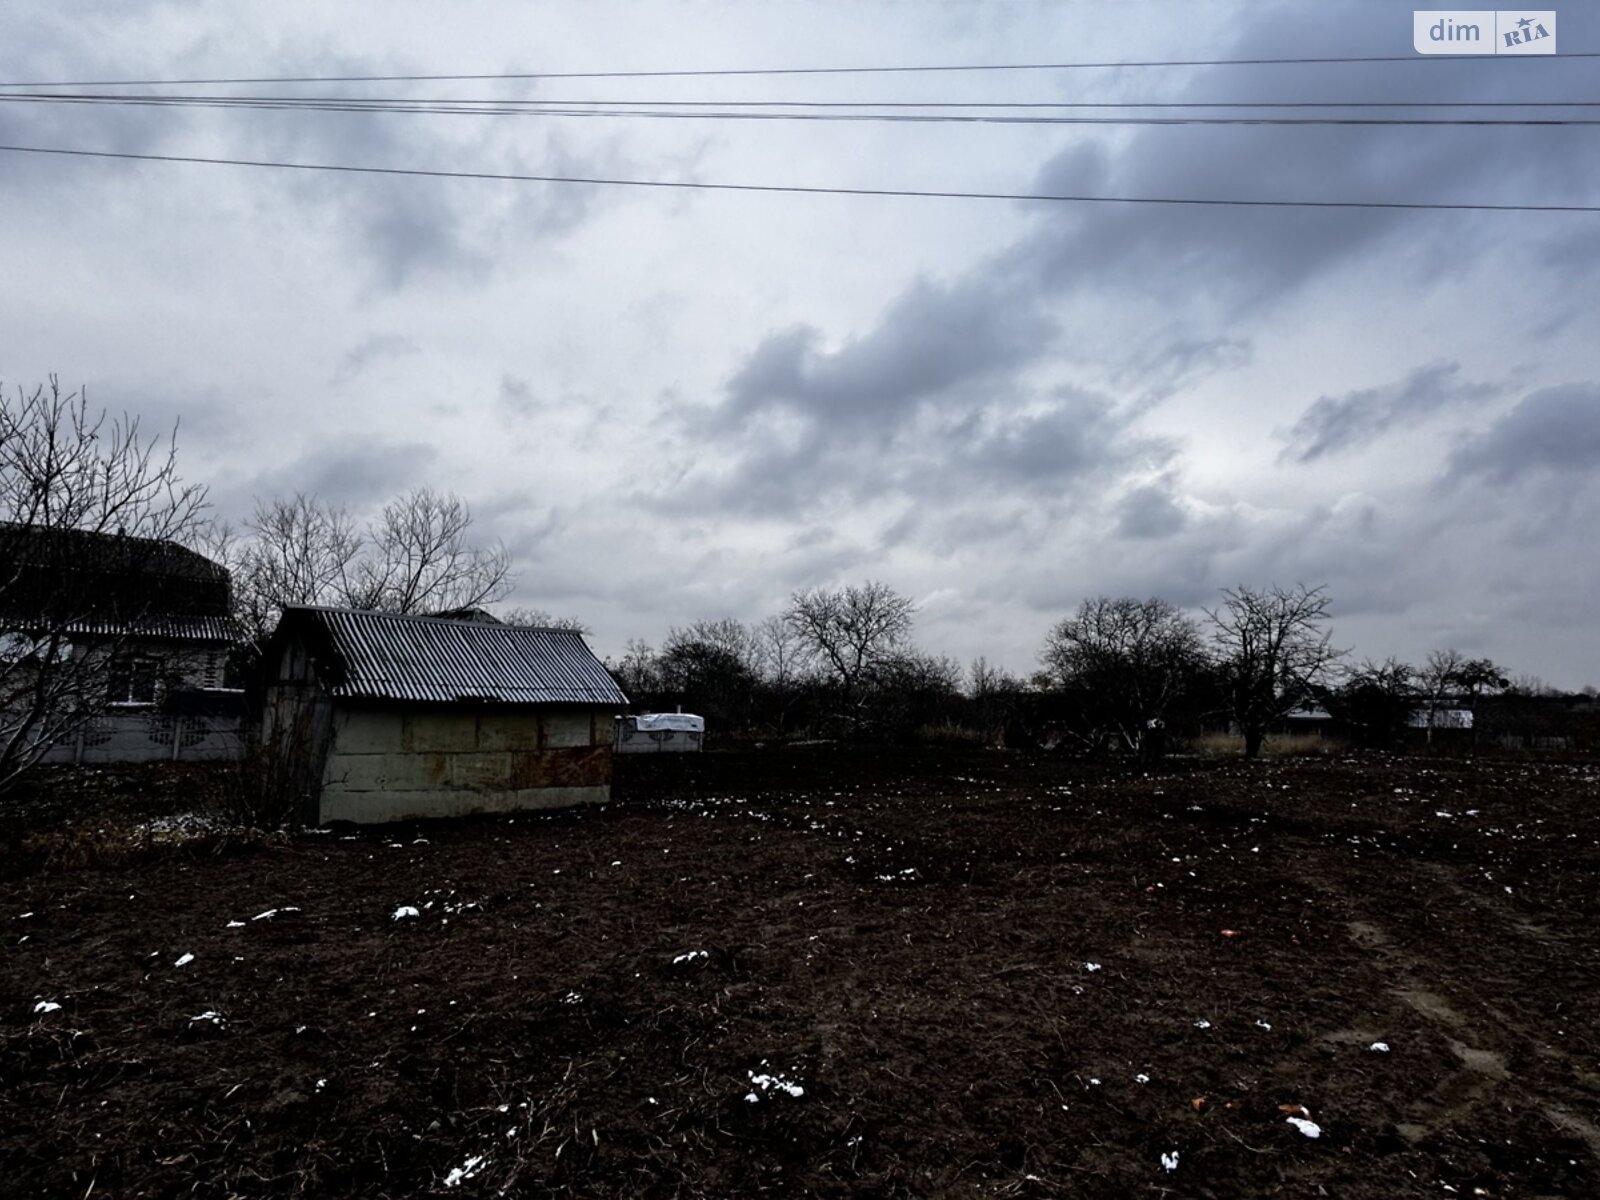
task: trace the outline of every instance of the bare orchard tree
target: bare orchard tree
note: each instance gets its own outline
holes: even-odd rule
[[[1485,692],[1505,690],[1510,685],[1503,668],[1487,658],[1470,659],[1454,648],[1432,650],[1418,676],[1426,714],[1426,739],[1431,745],[1434,729],[1443,724],[1442,712],[1462,703],[1475,714],[1478,701]],[[1472,741],[1477,744],[1476,718],[1474,714]]]
[[[1327,695],[1328,707],[1354,730],[1359,744],[1369,747],[1386,748],[1399,743],[1417,706],[1419,696],[1417,671],[1409,665],[1390,657],[1380,662],[1370,659],[1345,670],[1338,687]]]
[[[510,557],[503,545],[477,546],[467,539],[473,516],[467,503],[458,496],[421,487],[387,504],[368,532],[367,552],[357,564],[350,596],[351,606],[400,613],[467,609],[498,601],[511,590]]]
[[[503,610],[498,616],[502,623],[513,626],[563,630],[579,633],[586,636],[594,631],[580,619],[568,616],[558,616],[542,608],[517,606]]]
[[[100,616],[101,595],[60,584],[92,554],[113,557],[116,570],[136,573],[144,562],[169,552],[171,543],[193,542],[204,524],[205,488],[181,481],[176,468],[176,428],[164,438],[143,436],[138,418],[92,409],[84,392],[63,393],[55,376],[45,385],[0,395],[0,794],[8,789],[54,745],[73,736],[101,711],[118,647],[115,635],[98,637],[92,647],[81,637],[85,624]],[[124,624],[140,614],[121,610],[114,615]]]
[[[780,734],[784,732],[792,715],[800,704],[812,677],[812,659],[797,630],[782,615],[768,616],[752,628],[753,660],[772,727]]]
[[[784,617],[804,648],[836,685],[847,710],[857,704],[871,675],[893,662],[909,641],[915,607],[914,602],[880,581],[833,590],[819,588],[795,594]]]
[[[1216,610],[1207,610],[1233,717],[1243,735],[1245,758],[1258,757],[1268,727],[1312,696],[1343,652],[1332,648],[1326,626],[1331,604],[1324,588],[1299,584],[1290,590],[1276,585],[1262,591],[1250,588],[1223,589],[1224,602]]]
[[[1163,741],[1162,732],[1169,707],[1190,684],[1207,659],[1196,623],[1168,602],[1154,597],[1146,599],[1100,597],[1083,600],[1076,613],[1060,621],[1047,635],[1041,659],[1059,687],[1073,696],[1074,732],[1093,750],[1109,735],[1118,738],[1127,749],[1149,755],[1157,753]]]
[[[234,548],[222,544],[214,555],[233,573],[236,614],[249,635],[258,640],[271,632],[284,605],[340,605],[348,602],[365,539],[347,512],[301,492],[290,498],[259,501],[247,529],[249,537]]]
[[[377,519],[362,530],[345,510],[304,494],[259,503],[244,540],[224,554],[222,561],[234,571],[237,613],[248,631],[258,639],[271,632],[284,605],[321,604],[414,614],[475,608],[502,599],[511,588],[508,554],[502,545],[482,547],[468,540],[472,517],[467,502],[451,494],[418,489],[387,504]]]

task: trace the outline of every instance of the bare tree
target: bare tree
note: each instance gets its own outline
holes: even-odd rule
[[[1440,713],[1452,705],[1463,703],[1474,714],[1472,741],[1477,742],[1476,715],[1478,701],[1485,692],[1505,690],[1511,685],[1502,668],[1488,658],[1470,659],[1454,648],[1443,648],[1430,653],[1419,676],[1426,712],[1426,739],[1431,745],[1434,729],[1441,724]]]
[[[1093,749],[1112,733],[1130,750],[1145,751],[1161,743],[1160,733],[1169,708],[1206,661],[1197,624],[1170,603],[1160,599],[1109,598],[1104,596],[1084,600],[1075,614],[1062,620],[1048,632],[1041,659],[1060,688],[1074,694],[1079,736]]]
[[[769,616],[752,628],[753,662],[765,697],[771,702],[768,706],[774,728],[781,734],[812,681],[811,658],[797,630],[781,616]]]
[[[116,632],[85,638],[85,627],[107,625],[108,614],[124,629],[155,596],[121,602],[121,610],[107,614],[108,598],[89,589],[60,586],[94,556],[106,559],[105,567],[131,575],[172,552],[173,544],[193,541],[204,526],[205,488],[181,481],[176,468],[176,426],[166,438],[142,436],[138,418],[92,410],[84,391],[64,394],[53,375],[47,385],[0,396],[0,793],[9,788],[54,745],[74,735],[100,712],[119,647]]]
[[[672,627],[663,645],[658,660],[664,690],[725,727],[748,728],[752,723],[757,676],[754,638],[749,629],[736,619],[698,620],[685,627]]]
[[[594,631],[580,619],[568,616],[559,616],[541,608],[518,606],[501,611],[498,618],[505,624],[515,626],[565,630],[588,636]]]
[[[916,604],[882,582],[871,581],[837,590],[817,589],[795,594],[784,617],[806,651],[815,658],[839,690],[847,710],[859,702],[865,684],[873,673],[890,664],[909,640]]]
[[[241,622],[257,640],[271,632],[283,605],[321,604],[413,614],[476,608],[503,598],[512,586],[508,554],[502,545],[483,547],[468,541],[472,517],[468,503],[454,495],[420,488],[392,501],[366,529],[360,529],[346,510],[305,494],[258,503],[246,540],[219,548],[235,577],[236,605]]]
[[[258,502],[248,528],[249,540],[240,543],[236,550],[225,543],[214,548],[214,556],[233,572],[236,614],[251,637],[260,640],[275,628],[278,612],[284,605],[342,605],[350,601],[365,540],[346,510],[323,503],[315,497],[297,492],[292,498]]]
[[[1262,591],[1244,587],[1223,590],[1224,603],[1215,610],[1205,610],[1211,622],[1233,716],[1244,738],[1246,758],[1258,757],[1268,726],[1308,699],[1344,652],[1333,649],[1325,626],[1331,603],[1324,588],[1299,584],[1290,590],[1276,585]]]
[[[1389,747],[1399,741],[1416,708],[1419,697],[1418,673],[1409,665],[1390,657],[1380,662],[1369,659],[1344,672],[1338,688],[1328,695],[1329,708],[1353,728],[1360,743],[1370,747]]]
[[[1418,675],[1418,685],[1424,700],[1425,718],[1425,739],[1431,745],[1434,730],[1440,719],[1440,713],[1448,707],[1458,673],[1466,659],[1453,647],[1431,651]]]
[[[421,487],[386,505],[368,533],[368,552],[357,563],[348,598],[353,607],[403,613],[474,608],[502,599],[512,587],[509,556],[503,545],[484,547],[469,543],[467,535],[473,519],[467,502],[457,496]]]

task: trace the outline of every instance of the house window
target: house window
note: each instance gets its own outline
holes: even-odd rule
[[[116,659],[112,665],[108,688],[108,701],[112,704],[154,704],[156,697],[159,663],[151,658],[129,656]]]

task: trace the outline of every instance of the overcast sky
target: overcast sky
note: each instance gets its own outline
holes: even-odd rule
[[[705,192],[349,175],[0,154],[0,377],[9,389],[49,375],[159,427],[181,418],[181,467],[236,521],[262,496],[309,490],[360,513],[421,484],[459,492],[518,561],[517,602],[583,618],[603,655],[699,617],[763,618],[797,589],[879,578],[917,599],[923,648],[1031,671],[1046,628],[1090,594],[1159,595],[1196,610],[1232,584],[1327,584],[1339,643],[1376,658],[1453,646],[1569,688],[1600,680],[1600,214],[1283,210]],[[1600,203],[1600,129],[909,124],[284,112],[0,103],[0,143],[430,169],[816,186],[1110,195],[1583,204]],[[758,68],[1411,54],[1412,8],[1381,0],[851,3],[168,3],[9,1],[0,17],[0,77],[7,81]],[[1414,60],[1395,63],[890,75],[253,85],[236,94],[655,100],[1060,101],[1597,100],[1595,59]],[[1597,5],[1558,7],[1561,51],[1600,51]]]

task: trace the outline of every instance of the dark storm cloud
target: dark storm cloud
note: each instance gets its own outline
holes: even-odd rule
[[[1141,540],[1154,540],[1168,537],[1182,529],[1186,522],[1186,515],[1165,486],[1147,485],[1133,489],[1118,506],[1117,532],[1124,537]]]
[[[830,353],[817,348],[822,335],[813,327],[796,327],[770,336],[754,350],[728,384],[729,410],[739,416],[780,404],[819,421],[841,422],[856,427],[892,428],[916,405],[1026,360],[1051,333],[1042,316],[1019,307],[1004,287],[971,279],[951,286],[919,280],[893,304],[873,330]]]
[[[664,501],[681,511],[732,511],[755,515],[799,514],[812,506],[844,501],[859,503],[894,497],[940,506],[962,497],[1055,499],[1169,461],[1175,450],[1166,440],[1136,434],[1112,397],[1087,390],[1063,387],[1044,394],[956,390],[936,404],[904,395],[899,403],[914,406],[893,424],[889,414],[855,415],[855,422],[872,426],[865,432],[842,415],[838,420],[811,419],[761,427],[729,440],[728,468],[671,492]]]
[[[1155,301],[1168,311],[1195,312],[1212,320],[1260,312],[1316,277],[1387,248],[1402,251],[1385,267],[1420,287],[1466,265],[1463,245],[1508,245],[1503,237],[1488,240],[1489,221],[1459,214],[1364,210],[1272,210],[1105,204],[1037,206],[1035,227],[1011,246],[947,285],[912,285],[869,330],[831,355],[818,350],[818,332],[804,325],[774,334],[754,348],[728,384],[728,411],[743,414],[774,403],[870,424],[967,380],[1018,372],[1056,350],[1051,305],[1074,296]],[[1600,159],[1572,152],[1569,131],[1350,127],[1146,127],[1115,146],[1084,138],[1061,150],[1036,173],[1036,191],[1053,194],[1384,200],[1511,200],[1580,197],[1600,179]],[[1509,86],[1494,63],[1458,62],[1450,74],[1399,73],[1389,64],[1344,65],[1295,82],[1308,97],[1485,100]],[[1360,5],[1288,6],[1249,16],[1234,57],[1288,55],[1340,45],[1374,13]],[[1152,402],[1172,393],[1197,369],[1222,370],[1248,357],[1249,342],[1232,333],[1178,335],[1168,350],[1131,358],[1117,380]],[[1203,72],[1186,93],[1191,99],[1273,94],[1273,77]],[[1559,70],[1524,81],[1523,92],[1555,94],[1575,80]],[[1551,234],[1549,227],[1522,225],[1516,232],[1535,255]]]
[[[1337,397],[1325,395],[1313,402],[1290,429],[1280,435],[1287,443],[1279,461],[1311,462],[1327,455],[1347,451],[1372,442],[1393,429],[1414,426],[1438,412],[1491,399],[1504,391],[1503,385],[1462,380],[1458,362],[1440,362],[1414,369],[1402,380],[1379,387],[1351,391]]]
[[[1600,383],[1587,382],[1548,387],[1532,392],[1485,431],[1462,444],[1451,457],[1447,476],[1454,481],[1478,480],[1501,487],[1524,481],[1547,481],[1553,478],[1576,483],[1588,482],[1600,468]]]

